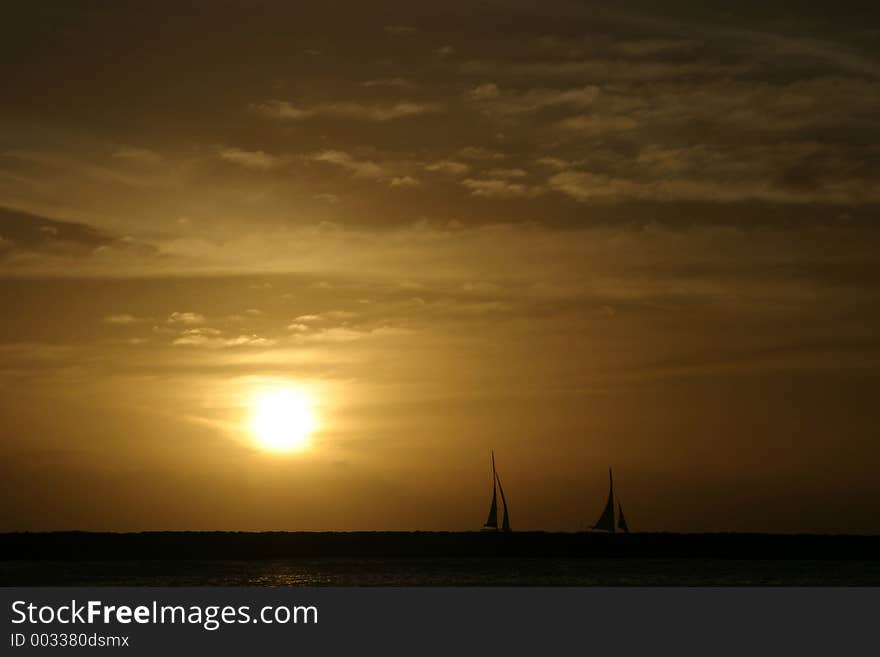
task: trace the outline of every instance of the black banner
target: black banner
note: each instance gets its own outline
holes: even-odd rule
[[[580,654],[609,650],[619,654],[834,654],[875,644],[876,611],[880,605],[879,588],[278,588],[2,588],[5,654],[27,654],[56,650],[147,655],[231,655],[253,650],[289,654],[313,654],[460,655],[492,650],[514,655],[539,655],[575,650]]]

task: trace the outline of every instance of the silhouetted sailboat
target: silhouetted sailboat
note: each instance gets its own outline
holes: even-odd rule
[[[615,533],[614,500],[613,476],[609,467],[609,493],[607,501],[602,513],[597,521],[591,528],[597,530],[606,531]],[[618,518],[616,527],[625,533],[629,533],[628,526],[622,510],[622,506],[618,499]]]
[[[493,495],[487,520],[483,527],[483,531],[498,531],[498,521],[497,494],[500,490],[503,509],[501,531],[507,532],[511,531],[509,520],[508,508],[502,485],[496,471],[493,449],[492,454],[493,488]]]

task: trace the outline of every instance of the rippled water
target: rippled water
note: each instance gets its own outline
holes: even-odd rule
[[[378,559],[333,558],[329,559],[175,561],[171,560],[62,562],[58,561],[0,561],[0,584],[7,586],[87,586],[96,585],[119,586],[543,586],[685,586],[708,585],[880,585],[880,562],[876,561],[754,560],[664,559],[505,559],[501,558],[441,559]]]

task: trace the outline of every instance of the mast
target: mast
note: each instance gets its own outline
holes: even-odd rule
[[[484,529],[498,529],[497,510],[497,485],[496,487],[497,477],[494,459],[494,449],[491,454],[493,475],[493,492],[491,504],[488,516],[485,524],[484,525]],[[505,506],[505,514],[506,512],[506,504]]]
[[[609,493],[607,501],[603,511],[596,523],[591,528],[615,533],[614,510],[614,502],[613,479],[611,468],[609,468]]]

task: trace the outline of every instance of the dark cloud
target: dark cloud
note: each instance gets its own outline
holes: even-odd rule
[[[83,224],[59,221],[0,206],[0,235],[13,246],[20,249],[34,251],[50,251],[60,249],[67,249],[75,251],[88,251],[113,244],[115,239],[96,229]]]
[[[0,207],[0,256],[9,269],[8,273],[15,273],[20,265],[23,272],[38,270],[45,266],[54,267],[59,263],[84,262],[97,258],[112,257],[134,257],[140,260],[152,258],[158,252],[154,246],[129,236],[118,237],[83,223],[61,221],[12,209]],[[65,271],[62,263],[60,271]]]

